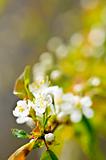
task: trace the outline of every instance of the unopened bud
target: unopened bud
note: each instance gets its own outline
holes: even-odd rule
[[[49,134],[45,134],[45,140],[48,142],[52,142],[54,139],[54,134],[52,133],[47,133]]]

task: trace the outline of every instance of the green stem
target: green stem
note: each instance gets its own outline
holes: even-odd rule
[[[96,132],[89,120],[84,116],[83,117],[83,122],[87,130],[89,138],[89,142],[88,146],[89,144],[88,148],[89,146],[89,151],[90,159],[93,160],[101,160],[99,159],[104,160],[104,157],[101,151],[98,143],[97,136]]]

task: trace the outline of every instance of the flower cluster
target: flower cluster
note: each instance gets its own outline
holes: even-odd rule
[[[71,93],[63,93],[63,89],[57,86],[49,86],[49,83],[45,83],[37,84],[33,83],[29,85],[30,92],[33,94],[33,98],[32,102],[30,99],[19,100],[15,109],[13,112],[13,114],[16,118],[17,116],[17,123],[24,123],[30,121],[34,122],[30,115],[30,113],[31,107],[35,112],[36,117],[44,118],[43,117],[43,116],[47,111],[48,116],[56,115],[58,121],[59,121],[63,122],[66,118],[66,117],[70,119],[70,121],[75,122],[80,122],[82,118],[83,115],[89,118],[93,117],[93,113],[94,114],[92,107],[91,109],[92,103],[92,101],[90,97],[88,96],[83,96],[83,97],[75,95]]]

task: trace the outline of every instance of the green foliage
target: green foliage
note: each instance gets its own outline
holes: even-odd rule
[[[28,138],[29,135],[25,132],[27,131],[16,129],[12,129],[12,134],[16,137],[21,139],[25,139]]]
[[[43,153],[40,159],[41,160],[58,160],[57,156],[54,154],[55,153],[50,150],[47,150],[47,151]]]

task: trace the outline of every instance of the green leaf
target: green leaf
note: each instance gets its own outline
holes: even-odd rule
[[[24,139],[28,138],[29,135],[23,130],[16,129],[12,129],[12,134],[18,138]]]
[[[88,133],[92,136],[94,136],[94,131],[93,127],[88,119],[83,115],[83,119],[82,120],[84,124],[85,125],[87,130],[88,130]]]
[[[16,81],[13,93],[19,97],[21,99],[22,99],[26,97],[27,97],[27,93],[25,89],[24,84],[23,73]]]
[[[14,94],[18,96],[20,99],[29,98],[29,99],[33,99],[33,95],[32,94],[29,90],[30,78],[30,66],[26,66],[24,71],[21,75],[16,81],[14,89]]]
[[[30,73],[31,69],[30,66],[26,66],[25,70],[24,71],[24,81],[26,88],[29,83],[30,85]]]
[[[47,151],[43,153],[40,159],[41,160],[58,160],[57,156],[54,154],[55,153],[50,150],[47,150]]]

